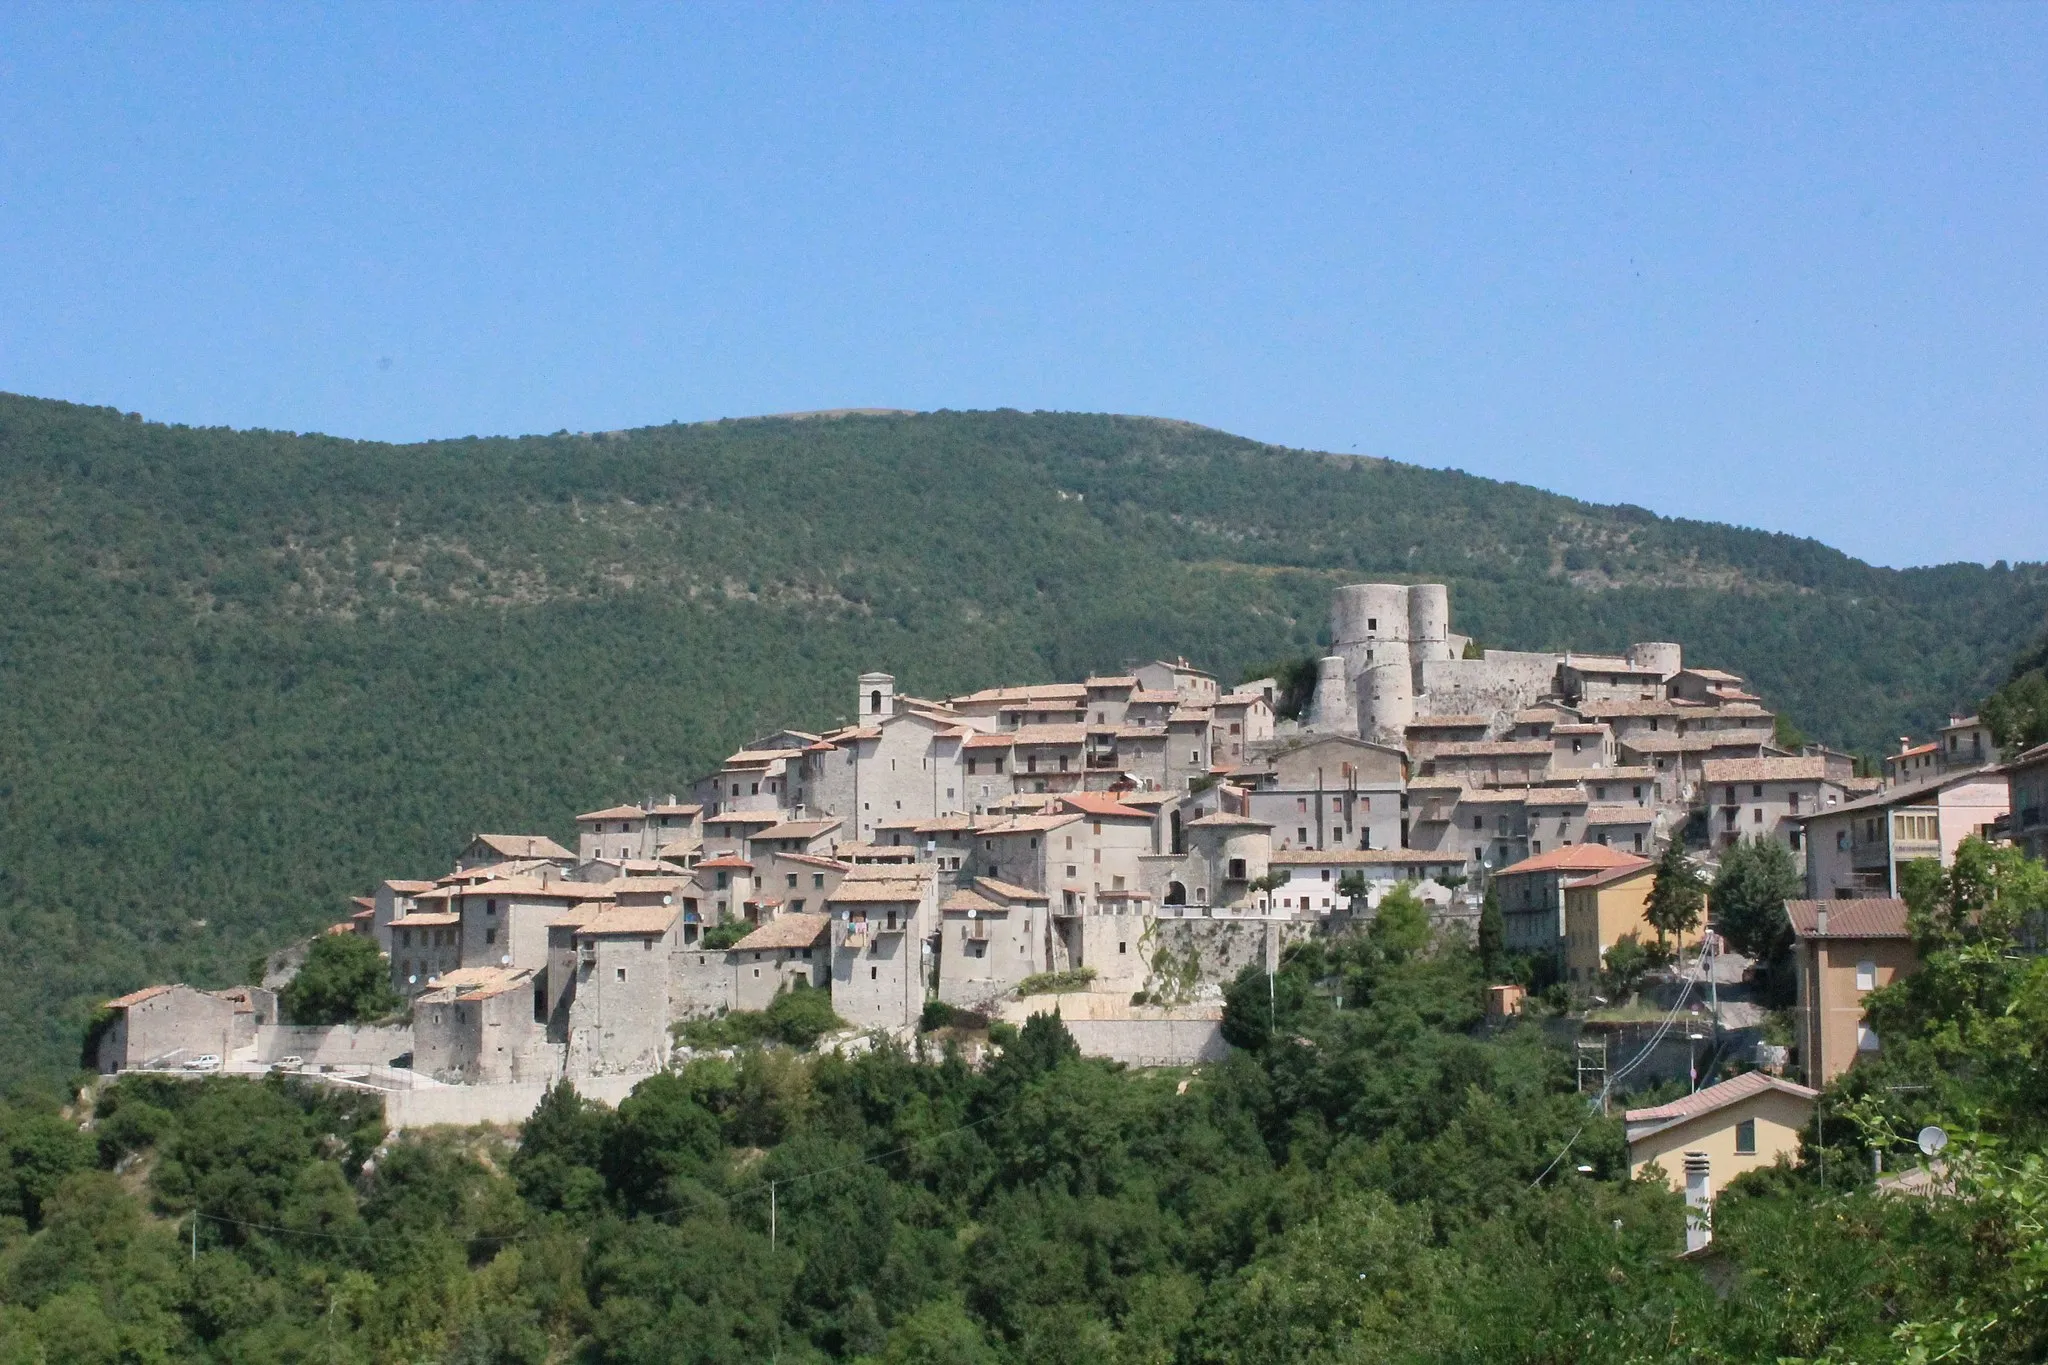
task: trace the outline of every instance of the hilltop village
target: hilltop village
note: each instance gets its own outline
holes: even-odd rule
[[[1903,744],[1882,775],[1858,776],[1852,756],[1814,745],[1780,748],[1775,714],[1732,672],[1686,662],[1679,643],[1642,642],[1617,655],[1484,650],[1453,630],[1443,585],[1360,584],[1338,590],[1311,699],[1292,717],[1273,677],[1230,688],[1183,659],[1070,682],[1000,687],[939,700],[903,694],[885,671],[853,679],[857,722],[822,734],[785,729],[760,736],[681,792],[577,814],[576,848],[539,834],[476,834],[440,876],[383,880],[335,930],[373,938],[411,1015],[405,1036],[371,1039],[387,1085],[530,1086],[562,1078],[642,1077],[670,1063],[680,1022],[766,1008],[788,990],[829,989],[832,1011],[854,1031],[910,1037],[932,1001],[991,1017],[1057,1003],[1083,1049],[1143,1064],[1217,1056],[1220,987],[1250,962],[1274,962],[1288,941],[1369,921],[1386,895],[1404,887],[1440,926],[1473,933],[1483,894],[1494,891],[1509,950],[1536,957],[1552,980],[1588,990],[1618,939],[1641,933],[1656,856],[1676,838],[1708,857],[1744,838],[1781,840],[1807,877],[1807,939],[1826,938],[1830,901],[1899,920],[1898,867],[2006,822],[2015,782],[1975,718],[1958,718],[1926,745]],[[179,1066],[181,1057],[250,1058],[261,1027],[278,1024],[273,990],[206,992],[161,985],[112,1002],[117,1021],[101,1041],[101,1069]],[[1806,1002],[1814,1021],[1804,1066],[1815,1084],[1857,1043],[1818,1003]]]

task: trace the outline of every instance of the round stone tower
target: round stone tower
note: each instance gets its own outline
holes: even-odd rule
[[[1408,588],[1408,633],[1413,659],[1418,668],[1417,691],[1422,687],[1418,669],[1423,662],[1451,658],[1448,593],[1447,586],[1442,584],[1419,584]]]
[[[1628,661],[1638,668],[1655,668],[1667,680],[1682,669],[1682,645],[1670,642],[1639,642],[1631,645],[1627,652]]]
[[[1318,733],[1356,733],[1358,716],[1352,696],[1350,676],[1345,658],[1341,655],[1331,655],[1318,660],[1317,680],[1308,719],[1308,729]]]

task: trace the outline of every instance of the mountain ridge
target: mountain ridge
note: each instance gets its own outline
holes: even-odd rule
[[[1814,738],[1872,751],[1990,690],[2048,618],[2048,571],[2038,565],[1879,569],[1808,538],[1694,522],[1371,457],[1295,451],[1165,419],[1007,411],[732,419],[583,436],[461,438],[407,445],[146,422],[115,410],[0,395],[0,855],[0,1036],[18,1044],[0,1076],[61,1068],[94,1001],[157,978],[225,985],[260,951],[333,920],[379,877],[434,873],[476,829],[568,833],[568,816],[630,794],[677,789],[735,745],[782,724],[826,726],[848,710],[854,674],[887,667],[913,692],[947,695],[994,683],[1069,678],[1152,654],[1184,654],[1226,675],[1319,650],[1332,586],[1375,578],[1449,582],[1454,626],[1494,647],[1605,649],[1644,639],[1679,639],[1694,660],[1737,669]]]

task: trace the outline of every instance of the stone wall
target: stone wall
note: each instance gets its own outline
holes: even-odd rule
[[[1105,1058],[1133,1066],[1183,1066],[1223,1059],[1229,1050],[1222,1036],[1220,1019],[1063,1020],[1084,1056]]]
[[[301,1056],[308,1067],[327,1065],[389,1065],[397,1057],[414,1052],[414,1031],[410,1025],[379,1027],[357,1025],[307,1026],[265,1025],[256,1028],[256,1059],[266,1064],[291,1055]]]
[[[434,1087],[384,1092],[386,1126],[392,1131],[444,1125],[469,1126],[484,1123],[508,1125],[523,1123],[533,1113],[551,1085],[545,1081],[508,1084]],[[638,1074],[576,1079],[574,1088],[585,1098],[617,1106],[646,1075]]]
[[[1277,919],[1163,918],[1156,921],[1148,950],[1150,992],[1167,1000],[1191,998],[1203,986],[1228,983],[1244,966],[1254,964],[1276,965],[1284,946],[1307,938],[1316,930],[1313,924]]]

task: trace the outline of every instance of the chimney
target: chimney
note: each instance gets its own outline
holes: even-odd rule
[[[1709,1158],[1705,1152],[1689,1151],[1684,1155],[1686,1217],[1685,1222],[1685,1251],[1690,1254],[1704,1249],[1712,1240],[1712,1199]]]
[[[1899,739],[1900,752],[1903,753],[1907,751],[1912,747],[1910,736],[1900,736]]]
[[[1829,911],[1823,906],[1817,912],[1815,932],[1816,936],[1824,936],[1828,935]]]

